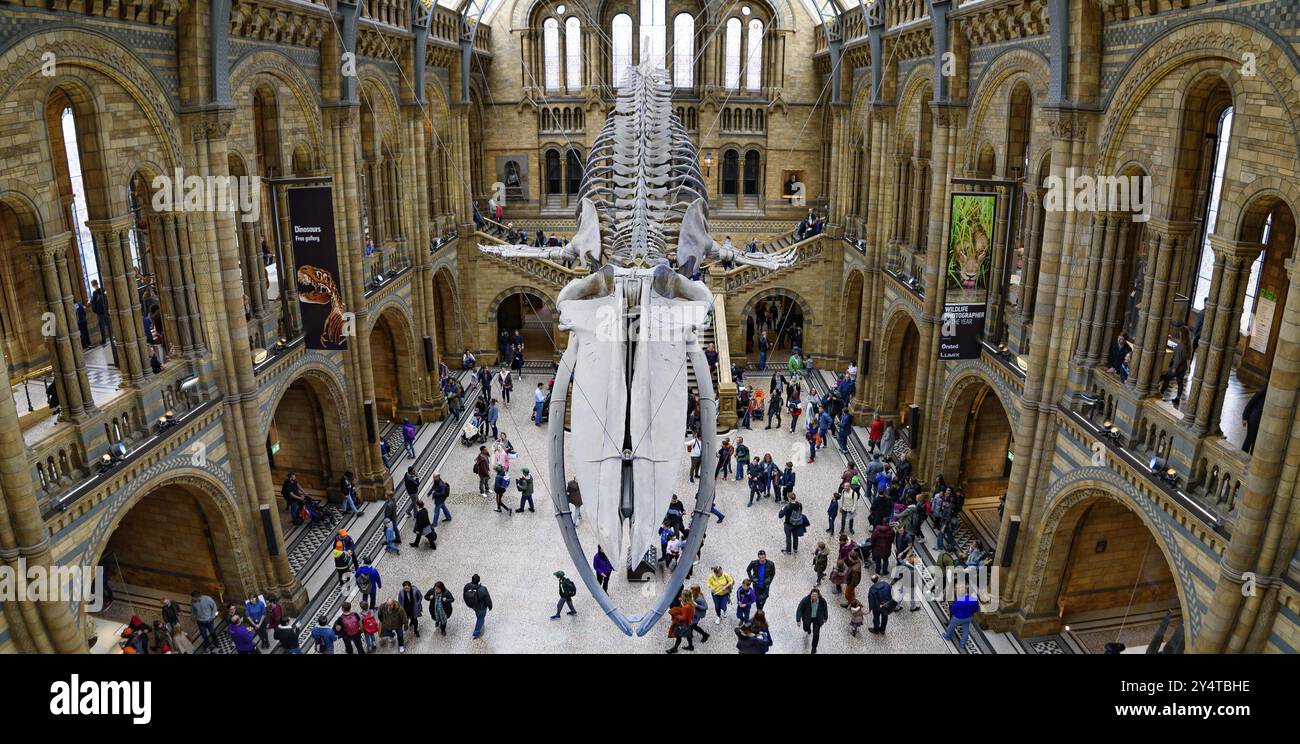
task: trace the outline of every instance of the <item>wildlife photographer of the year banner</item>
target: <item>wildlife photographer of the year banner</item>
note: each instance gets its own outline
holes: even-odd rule
[[[288,189],[288,200],[296,278],[306,348],[320,350],[341,350],[346,348],[345,317],[346,310],[339,285],[339,269],[334,224],[332,189],[327,186]]]
[[[991,273],[994,227],[996,223],[997,195],[989,193],[954,193],[951,198],[950,221],[945,283],[945,302],[940,331],[939,360],[974,359],[980,357],[980,347],[987,309],[987,300]]]

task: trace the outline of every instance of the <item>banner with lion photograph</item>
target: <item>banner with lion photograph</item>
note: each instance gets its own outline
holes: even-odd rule
[[[943,360],[973,359],[979,357],[992,271],[993,240],[997,210],[997,195],[989,193],[954,193],[951,197],[951,214],[945,282],[945,305],[941,328],[939,357]]]
[[[315,187],[293,188],[287,191],[296,279],[306,347],[315,350],[341,350],[346,348],[346,326],[348,314],[341,293],[331,187]]]

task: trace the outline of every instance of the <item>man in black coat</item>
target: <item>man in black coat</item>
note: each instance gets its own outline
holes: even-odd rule
[[[746,574],[752,581],[756,595],[756,603],[759,610],[763,609],[769,594],[771,585],[776,575],[776,565],[767,559],[766,551],[760,550],[755,560],[751,561],[746,570]]]
[[[91,280],[92,290],[90,300],[91,308],[97,317],[100,344],[106,343],[109,339],[109,327],[107,301],[105,293],[97,280]]]
[[[829,619],[828,603],[822,598],[818,589],[814,588],[802,599],[797,608],[796,615],[796,622],[801,623],[806,634],[812,633],[811,653],[816,654],[819,640],[820,627]]]
[[[435,471],[433,474],[433,481],[431,487],[431,495],[433,502],[433,526],[437,526],[440,513],[445,516],[445,521],[451,521],[452,517],[445,504],[450,492],[449,484],[445,481],[441,479],[439,472]]]
[[[1241,448],[1248,454],[1252,454],[1262,417],[1267,388],[1262,388],[1251,397],[1242,412],[1242,422],[1248,432]]]
[[[400,542],[401,538],[398,524],[399,522],[395,494],[388,494],[385,499],[383,509],[385,518],[391,521],[394,532],[396,542]]]
[[[477,639],[482,635],[487,612],[493,609],[492,601],[487,588],[480,583],[480,578],[478,574],[474,574],[469,582],[464,586],[462,599],[465,603],[477,616],[472,638]]]
[[[405,612],[415,636],[419,638],[418,623],[423,607],[422,602],[423,596],[420,589],[416,587],[409,581],[404,581],[398,595],[399,604]]]
[[[422,538],[426,539],[429,546],[436,551],[436,533],[430,522],[428,511],[423,501],[416,501],[415,518],[413,529],[415,533],[414,541],[409,545],[412,547],[419,547]]]
[[[886,629],[888,617],[892,609],[893,600],[891,584],[879,575],[872,575],[872,584],[867,593],[868,607],[872,614],[872,622],[871,633],[883,635]]]

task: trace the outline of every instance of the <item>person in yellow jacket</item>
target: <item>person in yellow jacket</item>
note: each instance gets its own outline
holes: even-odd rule
[[[715,624],[720,624],[722,618],[727,614],[727,608],[734,586],[734,580],[732,576],[724,572],[720,566],[713,566],[707,578],[707,584],[710,590],[716,615]]]

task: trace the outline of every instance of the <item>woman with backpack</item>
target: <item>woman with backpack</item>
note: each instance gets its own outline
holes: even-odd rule
[[[361,655],[365,655],[362,638],[363,632],[361,616],[351,610],[351,603],[345,601],[342,605],[342,613],[334,625],[334,632],[344,641],[346,653],[350,655],[354,653]]]
[[[374,611],[371,607],[368,602],[363,600],[360,605],[360,611],[363,636],[367,652],[372,653],[376,651],[378,643],[378,635],[381,629],[377,618]]]

